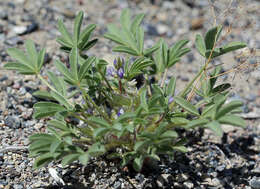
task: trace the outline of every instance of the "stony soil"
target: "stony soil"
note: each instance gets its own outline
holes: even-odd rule
[[[260,0],[237,1],[217,0],[211,6],[208,0],[174,0],[170,1],[156,0],[56,0],[5,0],[0,2],[0,188],[10,189],[55,188],[117,188],[177,188],[216,189],[221,188],[260,189],[260,69],[258,65],[259,61],[260,37]],[[172,69],[169,78],[172,74],[178,78],[178,85],[181,90],[199,68],[203,61],[194,48],[194,40],[197,33],[202,34],[214,24],[216,18],[217,23],[223,23],[226,31],[231,27],[231,34],[227,35],[223,41],[245,41],[248,45],[249,49],[225,56],[216,60],[212,64],[223,63],[223,72],[233,68],[232,73],[222,76],[222,80],[231,82],[233,87],[230,100],[239,99],[245,103],[242,115],[247,121],[247,129],[239,129],[227,126],[223,126],[225,133],[224,138],[218,138],[208,131],[195,131],[187,133],[189,140],[189,152],[185,154],[177,154],[175,160],[169,160],[166,156],[152,168],[148,166],[140,173],[136,173],[130,168],[122,170],[117,166],[119,162],[106,160],[105,158],[94,159],[85,167],[75,164],[63,169],[59,163],[49,165],[39,170],[32,170],[33,159],[28,157],[28,138],[31,134],[45,130],[45,120],[32,120],[33,104],[39,100],[31,95],[36,90],[45,87],[32,76],[22,76],[10,71],[6,71],[1,67],[10,59],[5,52],[8,47],[18,47],[23,48],[24,39],[32,39],[41,47],[47,47],[46,70],[54,70],[53,61],[58,58],[65,59],[65,55],[59,51],[55,39],[59,34],[56,24],[58,18],[63,18],[65,25],[71,29],[74,16],[80,9],[85,12],[84,24],[94,23],[98,25],[95,35],[99,37],[100,41],[89,53],[109,59],[117,54],[111,52],[112,44],[101,36],[106,32],[106,23],[118,22],[121,9],[129,7],[134,14],[142,12],[146,14],[145,20],[143,24],[146,32],[145,44],[149,46],[155,43],[160,37],[164,37],[170,45],[180,38],[187,38],[191,41],[189,45],[193,50],[177,65]],[[58,185],[48,171],[48,168],[54,168],[67,185],[65,186]],[[247,56],[244,69],[236,69],[243,59],[237,57],[242,53]],[[214,6],[215,14],[211,11]]]

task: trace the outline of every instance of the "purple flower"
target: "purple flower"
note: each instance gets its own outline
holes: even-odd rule
[[[115,71],[116,70],[112,67],[110,65],[107,69],[107,71],[106,71],[108,76],[112,76],[113,78]]]
[[[124,77],[124,72],[123,68],[119,68],[119,70],[117,72],[118,77],[121,79]]]
[[[168,100],[168,104],[171,104],[174,100],[174,99],[171,95]]]
[[[118,117],[122,115],[123,113],[124,115],[124,110],[121,108],[120,108],[117,114]]]
[[[117,59],[115,59],[113,63],[115,68],[117,68]]]

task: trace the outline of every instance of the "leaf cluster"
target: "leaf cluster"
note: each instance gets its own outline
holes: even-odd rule
[[[120,27],[113,25],[108,25],[108,31],[104,36],[115,44],[112,51],[124,53],[125,57],[116,59],[113,64],[97,57],[88,55],[88,50],[95,45],[98,39],[89,39],[96,26],[91,24],[81,31],[83,12],[79,13],[75,19],[73,35],[69,33],[62,21],[58,21],[58,28],[61,34],[56,41],[61,45],[61,49],[67,53],[69,58],[69,66],[57,59],[54,64],[62,76],[58,76],[53,72],[47,71],[47,78],[42,76],[41,69],[43,65],[45,50],[36,51],[34,43],[26,40],[26,53],[14,48],[7,50],[8,54],[17,61],[5,64],[5,68],[17,71],[22,74],[34,74],[48,87],[48,91],[38,91],[33,94],[43,100],[34,104],[34,117],[38,119],[47,117],[51,119],[47,123],[47,133],[38,133],[30,136],[30,156],[36,158],[34,166],[39,168],[52,161],[60,161],[64,167],[76,160],[86,165],[90,158],[102,155],[112,158],[120,158],[122,166],[131,164],[136,171],[141,171],[145,160],[150,159],[159,161],[162,154],[173,156],[176,151],[187,152],[186,139],[178,135],[177,128],[183,128],[187,130],[199,127],[210,129],[220,137],[223,133],[220,124],[228,124],[245,128],[245,122],[237,114],[242,104],[239,100],[227,103],[229,83],[215,85],[221,68],[216,67],[208,78],[205,74],[207,63],[181,93],[175,94],[177,80],[174,76],[166,83],[165,78],[151,82],[152,77],[158,78],[162,72],[166,76],[168,70],[172,68],[190,49],[186,47],[188,40],[180,40],[170,46],[162,39],[150,48],[144,49],[144,31],[141,24],[145,14],[140,14],[132,19],[129,10],[123,10],[120,19]],[[209,30],[204,39],[198,34],[195,43],[200,54],[207,59],[216,57],[243,47],[245,43],[230,43],[219,48],[215,47],[223,28],[219,26]],[[201,100],[196,102],[191,101],[186,98],[193,88]],[[193,84],[198,77],[201,81],[201,87],[194,89]],[[136,78],[141,75],[143,79],[142,84],[138,88]],[[77,101],[76,96],[81,96],[81,102]]]

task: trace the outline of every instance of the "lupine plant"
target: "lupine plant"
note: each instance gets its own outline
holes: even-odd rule
[[[141,25],[145,14],[139,14],[132,19],[129,10],[123,10],[120,19],[120,25],[108,25],[108,29],[104,37],[116,44],[111,51],[123,53],[111,63],[100,58],[88,55],[87,51],[99,41],[90,37],[96,27],[93,23],[82,30],[83,12],[79,12],[75,19],[73,35],[68,31],[61,20],[57,24],[61,35],[57,38],[57,42],[61,45],[60,49],[69,55],[69,64],[56,60],[54,64],[60,75],[47,71],[47,76],[43,74],[42,69],[44,62],[45,48],[37,52],[34,44],[31,40],[25,41],[26,53],[15,48],[10,48],[7,52],[15,61],[4,64],[6,69],[15,70],[24,75],[35,75],[44,84],[48,87],[48,91],[37,91],[33,95],[43,100],[34,104],[34,119],[49,118],[47,124],[47,132],[34,134],[30,138],[29,155],[36,158],[34,165],[37,169],[53,161],[58,161],[64,166],[76,161],[86,165],[90,159],[101,155],[110,158],[121,158],[121,166],[132,165],[136,171],[141,171],[144,161],[148,159],[155,160],[160,160],[161,155],[174,156],[176,151],[186,152],[186,138],[181,137],[177,131],[180,127],[186,130],[194,129],[198,127],[212,130],[217,135],[221,137],[223,133],[220,124],[228,124],[241,127],[245,126],[244,120],[237,115],[242,105],[241,101],[232,101],[227,103],[229,83],[216,84],[220,68],[209,69],[212,59],[240,48],[244,48],[246,44],[239,42],[232,42],[219,47],[219,43],[222,30],[222,26],[216,26],[209,30],[203,38],[200,34],[196,36],[195,45],[200,55],[205,58],[205,62],[196,75],[183,90],[176,94],[175,90],[177,81],[174,76],[167,80],[168,70],[180,61],[181,57],[190,51],[186,46],[188,40],[180,40],[170,46],[162,39],[149,48],[144,48],[144,30]],[[197,101],[193,100],[195,95],[199,96]],[[76,97],[81,96],[80,102]]]

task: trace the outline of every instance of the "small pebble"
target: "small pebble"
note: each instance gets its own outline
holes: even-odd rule
[[[260,189],[260,177],[254,177],[249,181],[249,185],[254,189]]]

